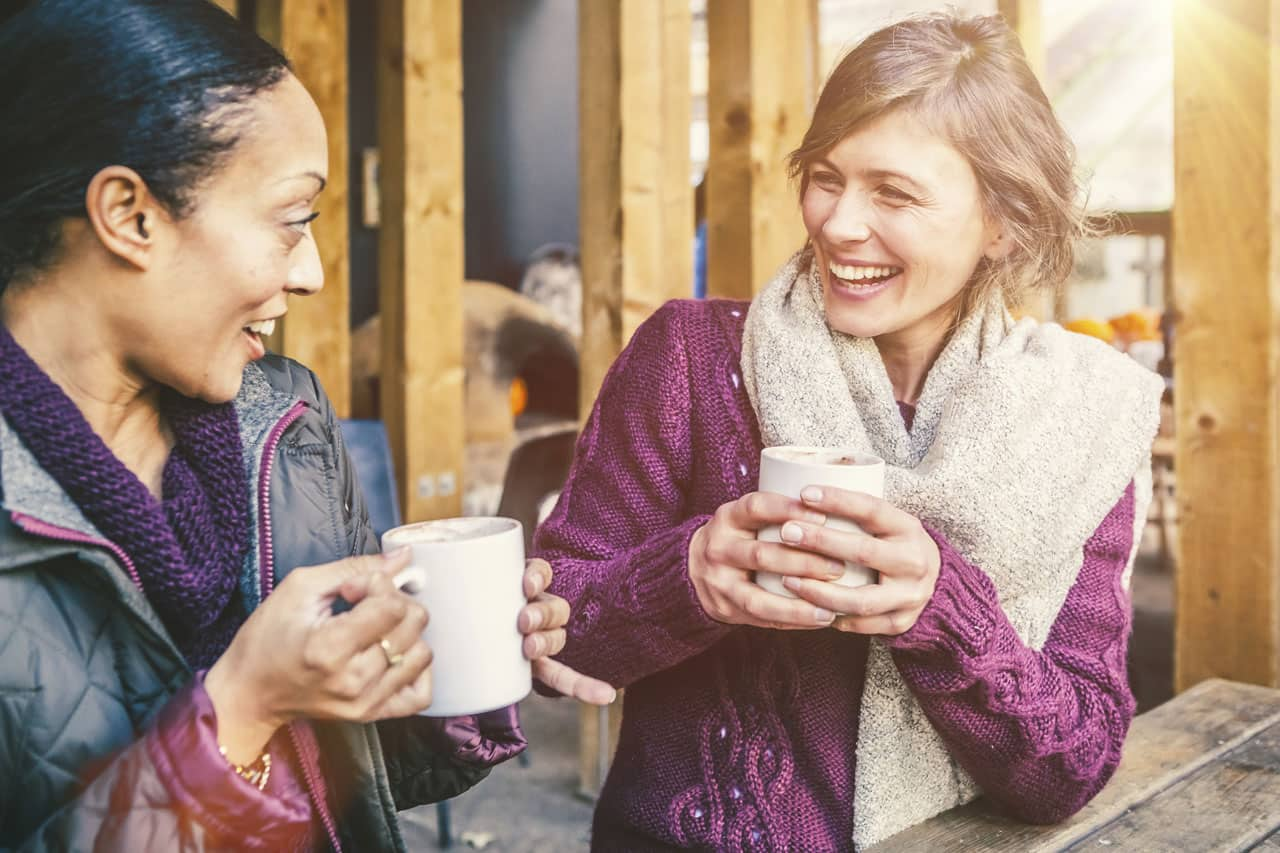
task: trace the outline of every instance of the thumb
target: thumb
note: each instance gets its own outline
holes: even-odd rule
[[[344,559],[299,570],[295,573],[305,577],[309,593],[317,596],[336,595],[346,584],[352,584],[354,589],[367,585],[369,579],[379,574],[398,571],[407,566],[411,555],[408,549],[401,549],[387,554],[375,554],[350,557]]]
[[[416,576],[412,569],[408,568],[412,555],[411,548],[402,547],[393,551],[340,561],[344,563],[360,562],[357,571],[346,576],[339,584],[337,592],[343,599],[354,605],[369,595],[376,584],[392,580],[395,586],[411,592]]]

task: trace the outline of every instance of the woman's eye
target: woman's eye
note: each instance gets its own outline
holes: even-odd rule
[[[318,218],[320,212],[316,211],[303,219],[287,223],[287,226],[299,232],[304,232],[309,224]]]
[[[890,185],[882,185],[879,189],[880,194],[893,202],[904,203],[909,203],[915,201],[914,197]]]
[[[832,172],[828,171],[819,171],[813,173],[811,177],[812,182],[817,186],[823,189],[838,189],[842,186],[842,182],[839,176]]]

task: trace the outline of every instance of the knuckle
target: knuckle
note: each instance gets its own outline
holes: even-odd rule
[[[774,568],[770,554],[770,550],[764,542],[755,541],[750,544],[748,551],[748,558],[752,566],[767,570],[771,570]]]
[[[353,701],[359,699],[365,686],[365,680],[355,670],[348,670],[339,677],[333,687],[333,694],[346,701]]]

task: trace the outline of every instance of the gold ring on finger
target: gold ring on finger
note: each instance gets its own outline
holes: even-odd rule
[[[386,659],[387,664],[389,668],[397,665],[403,661],[404,657],[403,653],[393,653],[389,641],[385,638],[379,641],[379,646],[382,650]]]

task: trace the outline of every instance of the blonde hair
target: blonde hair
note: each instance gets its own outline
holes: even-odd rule
[[[1009,303],[1017,303],[1031,287],[1057,288],[1072,270],[1075,243],[1080,237],[1096,233],[1085,214],[1075,171],[1075,151],[1025,57],[1016,35],[1000,16],[962,17],[954,13],[936,13],[900,21],[870,35],[843,58],[826,81],[802,143],[789,157],[789,175],[798,180],[801,198],[807,189],[809,166],[856,129],[894,110],[907,109],[922,118],[967,159],[977,178],[985,214],[999,222],[1012,247],[1005,259],[980,261],[967,289],[966,310],[992,289],[1000,289]]]

